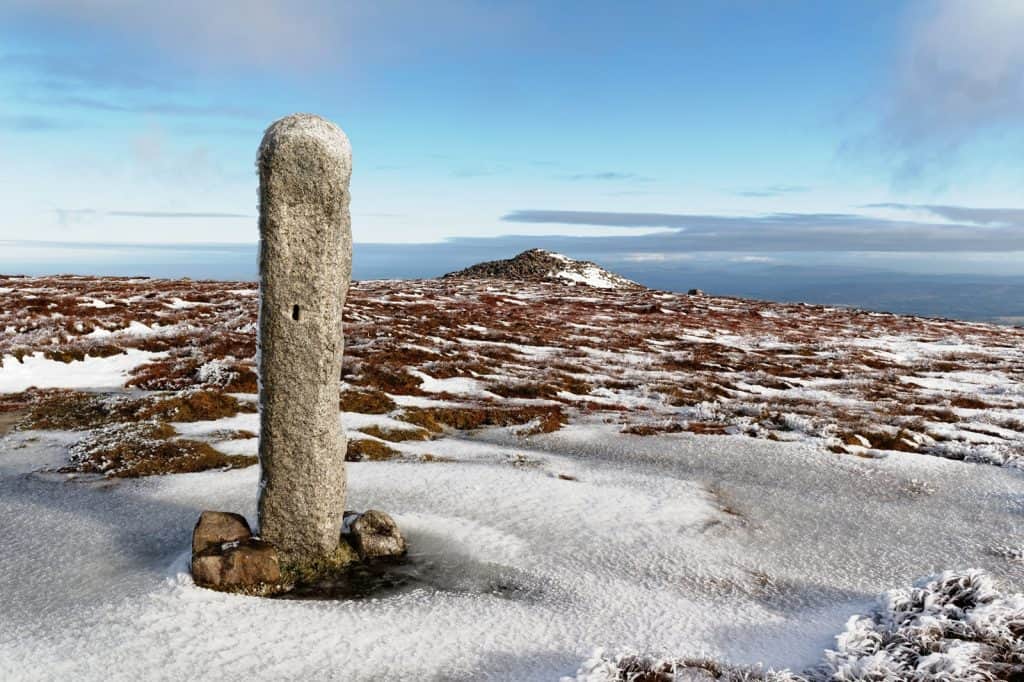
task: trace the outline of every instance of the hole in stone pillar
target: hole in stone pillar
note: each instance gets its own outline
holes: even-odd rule
[[[299,305],[295,305],[293,306],[292,315],[292,319],[296,321],[300,320],[300,310]]]

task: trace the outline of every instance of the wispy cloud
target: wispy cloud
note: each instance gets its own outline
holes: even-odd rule
[[[242,213],[218,212],[186,212],[164,211],[116,211],[107,211],[106,215],[118,217],[153,218],[170,218],[174,219],[189,218],[253,218],[256,216]]]
[[[479,167],[465,167],[456,169],[451,172],[452,177],[460,178],[464,179],[468,178],[472,178],[492,176],[498,174],[504,169]]]
[[[54,211],[59,224],[66,227],[84,220],[106,216],[151,219],[249,219],[256,216],[242,213],[203,211],[150,211],[128,210],[107,210],[103,211],[92,208],[56,208]]]
[[[762,188],[733,191],[733,195],[747,197],[755,197],[760,198],[781,196],[796,193],[806,192],[810,189],[806,186],[794,185],[777,184]]]
[[[623,250],[634,252],[710,251],[737,252],[828,251],[928,252],[979,251],[995,252],[1024,250],[1024,220],[1001,223],[946,222],[907,219],[901,220],[857,213],[773,213],[751,216],[702,214],[647,213],[551,210],[517,210],[502,217],[504,222],[561,225],[614,226],[636,228],[666,228],[661,232],[643,235],[601,238],[572,238],[573,243],[586,242],[588,248]],[[964,207],[938,207],[951,216]]]
[[[910,211],[922,211],[936,215],[947,220],[982,225],[1024,225],[1024,209],[1018,208],[984,208],[927,204],[878,203],[865,205],[864,208],[886,208]]]
[[[23,115],[0,115],[0,129],[22,132],[29,132],[63,130],[75,128],[76,126],[66,121],[48,116],[31,114]]]
[[[93,209],[89,208],[77,209],[58,208],[54,209],[57,219],[58,224],[62,227],[66,228],[95,216],[97,212]]]
[[[573,224],[614,226],[625,227],[652,227],[683,228],[694,218],[701,217],[683,214],[653,213],[629,213],[594,211],[550,210],[527,209],[514,211],[501,217],[503,222],[526,223]]]
[[[654,178],[630,172],[612,171],[603,171],[605,172],[582,173],[560,176],[564,179],[572,181],[617,181],[640,182],[651,182]]]
[[[696,259],[696,255],[692,253],[668,252],[669,253],[647,252],[629,253],[622,257],[623,261],[638,263],[668,263],[684,261],[690,261]]]
[[[178,102],[131,102],[120,99],[105,99],[97,97],[76,95],[65,95],[55,97],[33,98],[37,103],[64,108],[69,107],[113,113],[144,114],[153,114],[169,116],[193,117],[266,118],[266,113],[224,104],[186,104]]]
[[[127,64],[123,60],[113,61],[52,54],[30,53],[9,53],[0,56],[0,72],[19,73],[32,79],[35,85],[54,90],[66,90],[69,86],[108,87],[129,90],[158,88],[164,90],[168,88],[169,84]]]

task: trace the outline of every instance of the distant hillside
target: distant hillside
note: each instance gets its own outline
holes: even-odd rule
[[[637,289],[644,288],[640,284],[604,269],[592,262],[575,260],[563,255],[541,249],[532,249],[523,252],[513,258],[480,263],[456,272],[446,274],[443,278],[470,278],[538,282],[560,282],[574,285],[581,284],[602,289]]]

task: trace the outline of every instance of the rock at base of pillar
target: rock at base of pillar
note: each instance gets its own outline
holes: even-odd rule
[[[283,575],[277,550],[272,544],[253,537],[244,517],[233,513],[204,511],[193,533],[191,570],[193,579],[197,586],[225,592],[262,596],[277,594],[286,591],[292,587]]]
[[[196,586],[224,592],[257,596],[272,596],[289,592],[298,585],[307,585],[348,575],[349,570],[359,564],[370,564],[400,559],[407,554],[408,546],[393,517],[378,509],[364,512],[345,511],[339,547],[333,554],[313,561],[296,559],[280,552],[274,544],[253,536],[247,521],[243,516],[227,512],[203,511],[193,533],[191,571]]]
[[[193,555],[201,554],[211,548],[226,543],[246,540],[252,537],[250,526],[244,516],[235,513],[214,511],[203,511],[193,531],[192,544],[192,551]]]
[[[345,512],[342,530],[342,539],[352,546],[362,560],[389,558],[399,558],[407,553],[407,543],[393,518],[384,512],[377,510],[368,510],[363,513],[349,511]]]

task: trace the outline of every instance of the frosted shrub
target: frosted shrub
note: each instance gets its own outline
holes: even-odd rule
[[[709,422],[717,420],[722,416],[720,403],[715,402],[702,402],[692,407],[692,413],[689,415],[691,419],[699,421]]]
[[[210,385],[223,386],[228,384],[237,374],[231,370],[231,364],[234,358],[226,358],[212,360],[202,365],[198,370],[197,377],[200,383]]]

